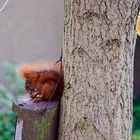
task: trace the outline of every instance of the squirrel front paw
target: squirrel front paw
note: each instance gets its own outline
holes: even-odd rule
[[[39,92],[36,90],[33,92],[32,91],[31,97],[33,102],[37,102],[43,100],[43,95]]]

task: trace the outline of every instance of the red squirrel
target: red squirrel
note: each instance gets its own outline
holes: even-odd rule
[[[18,67],[18,70],[17,70],[20,76],[25,79],[25,87],[26,91],[30,93],[31,97],[33,102],[37,102],[43,100],[52,101],[56,100],[60,100],[63,92],[64,86],[64,75],[63,70],[61,64],[61,62],[53,61],[50,61],[46,62],[42,62],[27,64],[23,64]]]

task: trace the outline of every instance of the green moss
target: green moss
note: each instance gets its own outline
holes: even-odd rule
[[[45,115],[41,118],[42,119],[37,122],[35,123],[37,123],[38,133],[39,134],[38,139],[41,139],[39,140],[44,139],[45,139],[45,137],[50,135],[51,128],[51,124],[53,120],[53,116],[54,116],[57,110],[57,108],[52,108],[51,110],[47,111]]]

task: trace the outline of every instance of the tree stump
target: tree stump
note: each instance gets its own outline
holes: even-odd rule
[[[57,138],[58,123],[59,113],[59,101],[52,102],[48,102],[44,101],[37,103],[33,103],[30,98],[26,99],[18,99],[14,101],[13,105],[13,109],[16,114],[17,118],[16,130],[15,135],[15,140],[56,140]],[[43,112],[44,110],[45,108],[45,112]]]

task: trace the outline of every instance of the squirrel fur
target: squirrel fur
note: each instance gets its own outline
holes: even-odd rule
[[[55,100],[60,100],[63,92],[64,86],[64,75],[63,70],[61,64],[61,62],[58,62],[54,60],[50,60],[52,61],[42,62],[32,63],[22,64],[18,67],[17,71],[21,77],[25,79],[25,88],[27,92],[29,92],[34,103],[42,100],[54,101]]]

